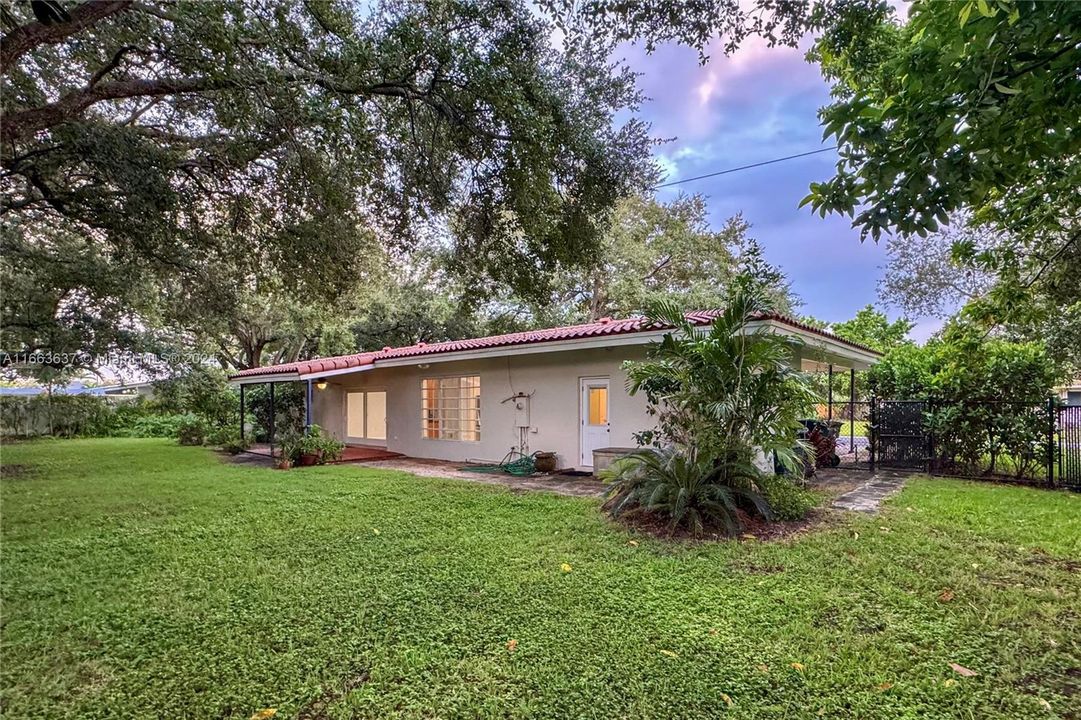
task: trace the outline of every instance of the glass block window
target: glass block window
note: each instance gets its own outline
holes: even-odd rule
[[[463,376],[459,377],[422,378],[422,434],[424,438],[449,440],[480,441],[480,376]]]

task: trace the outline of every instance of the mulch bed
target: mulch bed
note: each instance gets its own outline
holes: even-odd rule
[[[757,541],[766,542],[786,540],[801,534],[826,528],[834,522],[838,514],[822,508],[814,508],[805,519],[794,521],[769,521],[740,512],[741,533],[735,536],[727,534],[723,528],[707,528],[703,534],[696,536],[685,528],[670,529],[667,522],[658,516],[641,510],[629,511],[611,521],[633,532],[669,542],[694,543],[726,541],[751,542]]]

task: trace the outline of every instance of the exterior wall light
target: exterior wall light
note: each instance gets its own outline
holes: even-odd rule
[[[320,379],[316,381],[315,386],[319,391],[325,390],[328,384],[325,379]]]

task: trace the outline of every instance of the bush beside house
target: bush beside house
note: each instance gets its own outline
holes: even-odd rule
[[[640,443],[651,446],[627,457],[600,474],[611,485],[607,507],[615,517],[633,510],[655,515],[667,522],[670,531],[683,528],[698,536],[711,527],[733,534],[740,531],[744,516],[772,519],[778,514],[770,505],[771,496],[785,518],[802,517],[812,504],[791,481],[762,468],[762,458],[775,456],[784,467],[795,469],[801,463],[796,438],[800,418],[806,417],[816,397],[805,376],[791,365],[791,350],[786,339],[773,333],[748,331],[748,323],[759,313],[769,310],[764,299],[753,288],[737,281],[722,313],[707,330],[688,323],[681,309],[669,303],[652,307],[649,316],[674,328],[647,350],[647,360],[625,365],[632,394],[646,393],[649,414],[657,419],[656,428],[639,434]]]

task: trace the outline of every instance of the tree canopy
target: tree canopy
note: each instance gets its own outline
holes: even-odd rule
[[[615,199],[645,185],[651,174],[646,129],[639,121],[615,122],[614,116],[638,102],[632,76],[609,60],[609,46],[598,42],[552,47],[550,26],[521,2],[330,2],[134,2],[119,0],[70,6],[70,18],[40,22],[20,3],[4,13],[1,57],[3,122],[0,138],[0,200],[3,206],[3,347],[14,350],[55,349],[74,339],[103,348],[125,343],[124,331],[151,327],[194,303],[236,306],[270,276],[277,290],[293,297],[334,299],[369,269],[364,259],[377,250],[406,251],[424,234],[439,233],[456,243],[461,257],[496,281],[533,293],[531,268],[592,260]]]
[[[1081,172],[1075,158],[1081,145],[1077,125],[1081,112],[1081,91],[1075,79],[1081,60],[1081,6],[1069,1],[978,0],[964,3],[914,2],[907,23],[897,24],[886,6],[825,28],[812,54],[832,84],[834,102],[820,112],[826,135],[838,139],[840,159],[834,179],[814,186],[808,200],[819,211],[855,214],[855,224],[875,239],[884,231],[925,234],[948,222],[950,212],[969,208],[979,219],[997,220],[1013,237],[1029,242],[1060,240],[1077,229]]]
[[[989,226],[974,226],[962,219],[926,237],[893,235],[886,239],[888,261],[882,278],[879,282],[879,295],[883,302],[900,309],[909,317],[930,316],[944,318],[952,315],[967,302],[975,300],[985,295],[993,286],[994,274],[986,270],[959,262],[953,251],[960,243],[977,249],[980,253],[994,248],[1006,241]]]
[[[718,231],[710,228],[706,198],[700,195],[681,196],[667,203],[638,194],[624,199],[616,205],[609,228],[602,238],[597,260],[588,266],[572,268],[553,278],[552,306],[547,312],[560,314],[565,321],[594,320],[605,316],[622,317],[644,312],[657,301],[672,302],[686,308],[717,308],[723,305],[731,282],[742,271],[758,283],[771,304],[781,312],[789,312],[796,302],[784,273],[766,260],[758,243],[748,235],[750,225],[739,215],[729,218]]]
[[[903,21],[885,0],[831,0],[819,3],[756,1],[742,3],[689,0],[669,3],[549,0],[568,26],[617,38],[643,40],[648,48],[672,39],[698,49],[704,61],[714,39],[721,38],[725,52],[733,52],[748,35],[763,36],[771,43],[794,45],[809,32],[816,39],[808,59],[818,63],[832,87],[832,102],[819,112],[827,136],[837,140],[839,157],[834,178],[814,184],[804,202],[820,212],[852,215],[864,238],[899,236],[915,253],[922,247],[919,240],[962,217],[1004,239],[991,249],[959,237],[949,250],[952,263],[968,272],[993,276],[994,283],[965,307],[965,317],[986,329],[1051,339],[1057,355],[1081,368],[1081,337],[1075,329],[1081,322],[1081,215],[1081,163],[1077,160],[1081,142],[1081,87],[1076,78],[1081,63],[1081,4],[1067,0],[965,0],[958,2],[912,2]]]
[[[1081,367],[1081,282],[1081,161],[1081,87],[1076,78],[1081,63],[1081,4],[1065,1],[977,0],[959,3],[915,2],[904,25],[894,21],[886,8],[825,27],[812,54],[833,84],[833,102],[820,112],[826,135],[837,138],[840,157],[834,178],[814,186],[805,201],[821,212],[849,213],[866,237],[896,232],[913,252],[936,251],[936,238],[928,244],[918,241],[959,217],[977,230],[952,239],[950,261],[973,276],[989,274],[995,281],[967,303],[963,316],[984,328],[1048,342],[1058,360]],[[995,243],[980,242],[989,233],[999,238]]]
[[[857,312],[854,318],[847,321],[833,323],[831,327],[832,331],[843,338],[869,347],[879,352],[884,353],[898,346],[911,343],[908,335],[914,324],[903,317],[890,322],[885,314],[875,309],[873,305],[869,304]]]

